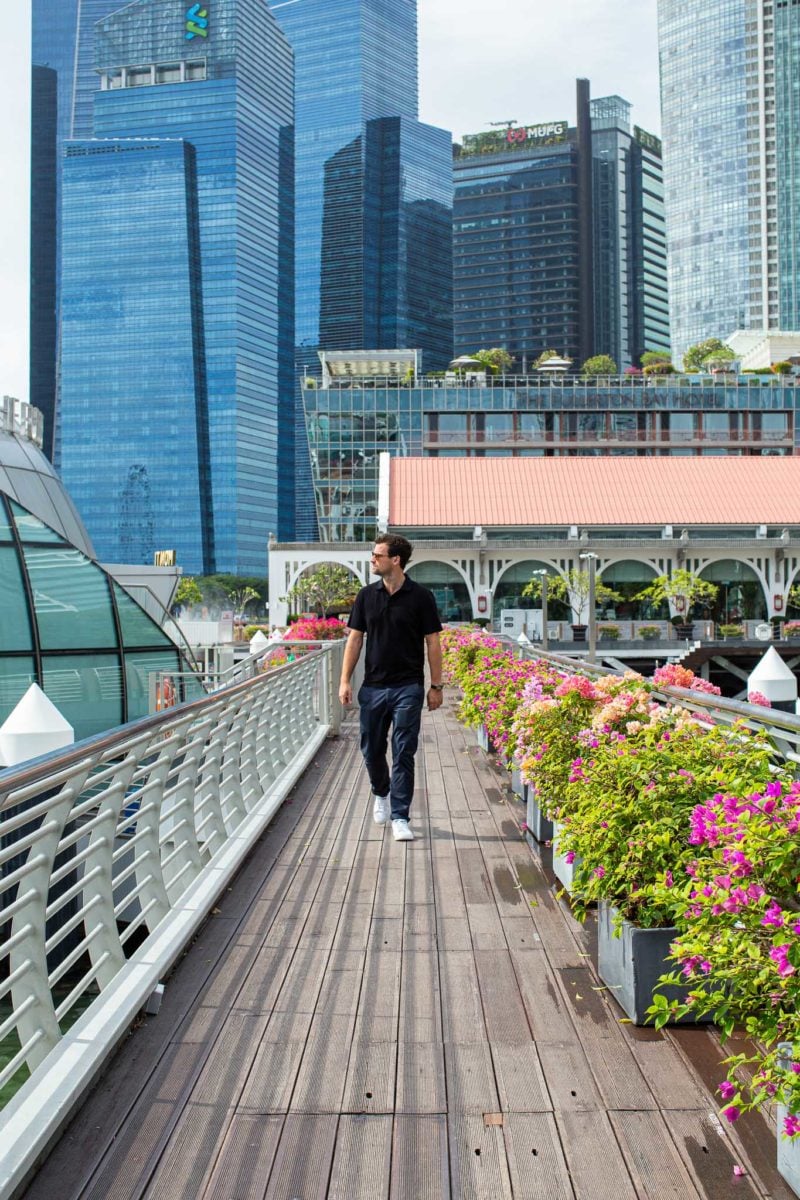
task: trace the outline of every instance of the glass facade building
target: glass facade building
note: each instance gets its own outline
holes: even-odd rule
[[[514,358],[517,369],[525,372],[546,348],[577,361],[592,354],[610,354],[620,370],[638,361],[644,350],[669,350],[664,213],[658,139],[630,125],[630,105],[618,96],[588,102],[588,83],[580,81],[578,126],[573,128],[564,120],[468,135],[455,149],[454,250],[455,353],[470,354],[480,348],[505,347]],[[583,115],[588,138],[586,151],[580,133]]]
[[[517,456],[790,455],[800,453],[800,389],[771,380],[743,377],[712,383],[700,376],[684,376],[654,384],[633,376],[603,386],[591,380],[508,378],[483,387],[445,384],[407,387],[398,379],[332,379],[327,387],[303,388],[319,526],[323,542],[369,541],[376,534],[380,453],[396,456],[479,457]]]
[[[450,134],[418,122],[417,0],[278,0],[271,7],[295,52],[296,98],[296,360],[299,373],[316,369],[318,349],[421,348],[427,369],[444,368],[452,356],[452,183]],[[297,395],[297,537],[312,540],[317,532],[302,403]]]
[[[800,217],[800,94],[796,85],[800,66],[800,17],[795,4],[782,0],[703,0],[689,8],[678,0],[658,0],[665,183],[667,201],[671,321],[678,358],[691,345],[711,336],[725,338],[736,330],[795,330],[800,328],[797,240]]]
[[[187,10],[174,0],[137,0],[100,21],[93,32],[100,89],[94,96],[92,138],[66,142],[63,164],[60,423],[62,473],[104,560],[150,562],[155,549],[176,548],[180,565],[189,572],[264,574],[269,532],[292,532],[294,505],[293,241],[292,50],[262,0],[213,0],[202,33],[188,37]]]
[[[30,402],[43,413],[45,421],[44,448],[51,459],[55,451],[58,320],[60,157],[65,139],[92,135],[91,97],[100,84],[94,67],[93,23],[120,7],[119,0],[32,0],[31,215],[30,279],[31,283],[30,336]]]

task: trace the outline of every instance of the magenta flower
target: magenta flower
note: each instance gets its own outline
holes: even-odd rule
[[[725,1080],[720,1083],[718,1089],[724,1101],[729,1102],[736,1094],[736,1087],[729,1081]]]

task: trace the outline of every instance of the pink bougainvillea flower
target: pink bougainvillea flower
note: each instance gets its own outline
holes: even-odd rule
[[[736,1087],[726,1079],[719,1084],[718,1090],[723,1098],[726,1102],[732,1100],[736,1093]]]
[[[735,1123],[741,1115],[741,1111],[736,1104],[731,1104],[721,1110],[721,1115],[731,1124]]]

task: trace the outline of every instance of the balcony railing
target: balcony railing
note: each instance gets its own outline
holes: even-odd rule
[[[336,686],[344,642],[332,642],[297,662],[95,738],[26,766],[0,773],[0,1092],[14,1093],[0,1115],[0,1197],[12,1194],[123,1034],[183,950],[328,734],[339,730],[340,710]]]
[[[698,431],[676,430],[668,431],[624,430],[600,432],[592,430],[547,431],[531,432],[520,430],[507,431],[477,430],[467,432],[444,430],[429,430],[424,433],[424,444],[427,448],[442,445],[464,447],[475,445],[574,445],[628,445],[662,447],[677,444],[683,446],[694,445],[745,445],[749,447],[785,445],[789,446],[793,444],[791,431],[746,432],[742,430],[726,431]]]

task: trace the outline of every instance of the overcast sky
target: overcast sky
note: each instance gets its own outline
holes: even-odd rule
[[[634,105],[633,120],[653,132],[659,132],[656,26],[656,0],[560,0],[548,6],[534,0],[493,0],[489,3],[467,5],[463,0],[419,0],[421,119],[451,130],[457,137],[512,118],[524,124],[566,119],[574,123],[575,78],[589,77],[594,96],[618,93]],[[0,76],[0,384],[0,393],[28,398],[28,177],[30,58],[30,0],[5,0],[3,7],[3,69]]]

